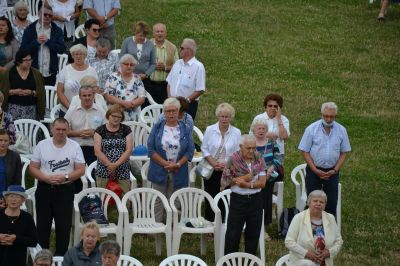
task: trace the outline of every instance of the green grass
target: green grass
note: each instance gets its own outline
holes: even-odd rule
[[[291,135],[286,144],[286,164],[287,174],[284,203],[286,207],[295,206],[295,192],[289,176],[291,169],[303,162],[297,147],[305,127],[319,118],[319,109],[322,102],[335,101],[339,107],[338,121],[347,128],[353,150],[341,173],[342,191],[342,232],[345,245],[334,262],[338,265],[398,265],[400,258],[400,233],[398,205],[400,201],[399,162],[399,115],[400,47],[399,43],[400,29],[400,6],[391,6],[385,23],[379,23],[376,19],[380,4],[369,5],[367,0],[353,1],[348,0],[316,1],[307,0],[195,1],[138,1],[122,0],[123,10],[117,20],[118,28],[118,44],[125,37],[132,34],[132,26],[135,20],[144,20],[152,25],[157,22],[166,22],[168,29],[168,39],[178,45],[184,37],[194,38],[198,43],[198,59],[205,64],[207,79],[207,91],[201,100],[196,123],[203,131],[207,125],[215,122],[214,110],[220,102],[232,103],[237,112],[234,125],[247,132],[253,117],[263,111],[262,102],[266,93],[279,92],[284,98],[284,114],[290,119]],[[156,257],[152,239],[142,237],[133,240],[132,254],[146,265],[157,265],[165,257]],[[287,253],[282,240],[274,240],[267,245],[267,265],[273,265],[279,257]],[[184,237],[180,252],[200,256],[198,238]],[[212,241],[204,258],[210,265],[214,265]],[[276,237],[276,224],[270,232]]]

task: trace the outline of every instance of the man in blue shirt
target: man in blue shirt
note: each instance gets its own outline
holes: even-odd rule
[[[88,19],[92,18],[97,19],[100,23],[101,29],[100,33],[100,37],[106,38],[106,39],[110,40],[111,44],[111,50],[115,49],[116,34],[114,22],[114,17],[117,15],[121,8],[120,1],[118,0],[84,0],[83,9],[87,11],[88,15]]]
[[[315,122],[308,126],[305,131],[298,148],[302,153],[307,164],[306,171],[306,177],[305,179],[307,195],[317,189],[321,189],[327,194],[328,200],[325,210],[330,213],[336,216],[336,208],[338,197],[339,171],[346,160],[347,153],[351,151],[349,140],[346,129],[341,125],[335,121],[337,113],[337,105],[332,102],[322,103],[321,112],[322,119]]]

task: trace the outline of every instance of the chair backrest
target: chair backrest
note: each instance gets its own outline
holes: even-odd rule
[[[305,206],[305,202],[300,198],[305,197],[302,195],[306,195],[305,181],[306,171],[306,164],[302,164],[297,166],[292,170],[291,175],[291,179],[294,184],[295,184],[296,188],[296,208],[301,211],[303,210]],[[298,180],[297,176],[299,176],[301,180]]]
[[[29,11],[29,14],[33,17],[38,17],[38,13],[40,0],[22,0],[27,3]]]
[[[5,14],[5,16],[10,22],[14,21],[13,8],[14,7],[7,7]]]
[[[111,54],[114,56],[116,57],[114,58],[119,58],[119,55],[121,51],[121,49],[113,49],[115,50],[111,50],[110,53]]]
[[[133,136],[133,147],[135,147],[139,145],[143,145],[147,147],[147,141],[150,134],[151,129],[145,124],[139,122],[133,121],[124,121],[126,122],[122,122],[127,125],[131,128]]]
[[[150,105],[157,104],[158,104],[153,98],[151,95],[151,94],[146,91],[145,92],[145,96],[148,100],[150,104]]]
[[[288,265],[289,260],[289,256],[291,255],[287,254],[285,255],[280,258],[279,259],[276,263],[275,266],[281,266]]]
[[[246,266],[263,266],[266,264],[261,261],[261,259],[251,254],[242,252],[234,252],[236,253],[231,253],[224,256],[219,259],[216,265],[217,266]]]
[[[86,169],[85,172],[86,177],[89,181],[90,183],[95,185],[95,181],[93,177],[92,178],[92,174],[93,170],[97,167],[97,161],[92,162]]]
[[[28,189],[27,186],[25,179],[26,179],[26,172],[28,169],[30,163],[30,159],[27,158],[23,156],[19,156],[21,157],[21,162],[23,166],[22,167],[22,173],[21,186],[23,186],[26,190]],[[33,187],[36,187],[38,182],[36,178],[34,178],[34,183]]]
[[[143,264],[141,262],[134,258],[130,256],[124,255],[120,255],[118,262],[117,261],[117,266],[143,266]]]
[[[158,121],[161,114],[163,110],[163,105],[157,104],[152,104],[142,109],[139,115],[139,121],[143,123],[148,125],[150,128]]]
[[[225,210],[230,210],[229,209],[230,203],[230,198],[231,190],[229,189],[225,189],[217,194],[214,198],[214,202],[218,207],[219,202],[222,202]],[[223,220],[226,222],[227,221],[229,212],[227,211],[225,212],[225,216]]]
[[[63,264],[63,258],[65,257],[61,256],[55,256],[54,255],[53,260],[52,266],[62,266]]]
[[[205,200],[208,200],[212,209],[216,212],[220,212],[214,203],[213,199],[208,193],[203,190],[196,188],[189,187],[187,188],[183,188],[176,191],[171,195],[170,200],[170,205],[173,212],[178,212],[176,205],[178,201],[181,207],[180,218],[180,222],[193,218],[197,218],[202,217],[202,205]]]
[[[27,206],[27,211],[31,214],[36,224],[36,216],[37,218],[36,211],[36,202],[35,195],[36,189],[37,187],[35,186],[28,189],[26,189],[26,193],[28,196],[28,198],[26,204],[28,207]],[[27,203],[30,202],[31,204]],[[31,206],[28,206],[29,205]]]
[[[46,108],[50,110],[56,105],[58,100],[56,88],[55,86],[50,86],[46,85],[45,87],[46,99]]]
[[[68,55],[66,54],[57,54],[59,62],[58,63],[58,71],[61,72],[64,67],[68,64]]]
[[[84,24],[82,24],[78,26],[75,30],[75,38],[78,39],[87,35],[86,34],[84,27]]]
[[[57,104],[51,109],[50,114],[50,120],[53,121],[57,118],[59,117],[59,113],[61,109],[61,104]]]
[[[204,134],[202,132],[198,127],[194,126],[193,127],[193,133],[196,135],[200,142],[202,142],[204,138]]]
[[[150,162],[149,161],[145,162],[142,166],[141,171],[141,175],[143,183],[143,187],[151,188],[151,183],[152,182],[148,181],[147,175],[148,177],[148,171]]]
[[[34,149],[36,146],[38,142],[38,134],[41,130],[44,138],[50,138],[50,134],[47,128],[41,123],[35,120],[29,119],[19,119],[14,121],[15,129],[16,127],[16,132],[20,132],[21,133],[28,138],[32,148]]]
[[[131,203],[133,222],[137,219],[144,219],[148,220],[155,221],[155,206],[157,199],[161,201],[163,205],[165,210],[171,212],[167,198],[160,192],[154,189],[150,188],[136,188],[126,193],[122,199],[122,205],[125,212],[128,212],[128,201],[132,202]]]
[[[178,254],[166,258],[158,265],[161,266],[207,266],[207,264],[201,259],[195,256],[186,254]]]

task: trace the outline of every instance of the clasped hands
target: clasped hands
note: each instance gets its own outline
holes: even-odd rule
[[[305,256],[305,258],[306,258],[318,264],[322,263],[325,259],[330,257],[330,254],[328,249],[323,249],[319,254],[312,250],[308,250]]]
[[[180,166],[175,162],[167,161],[166,165],[164,166],[164,170],[165,169],[169,172],[177,172],[179,170]]]
[[[30,96],[34,95],[34,91],[33,90],[29,90],[23,89],[17,88],[19,89],[13,89],[12,91],[13,95],[20,96]]]
[[[331,176],[335,175],[336,173],[336,171],[332,169],[333,170],[325,171],[318,169],[317,169],[313,172],[317,175],[322,179],[325,180],[329,180]]]
[[[3,245],[9,245],[9,246],[13,245],[14,242],[16,238],[16,235],[14,234],[0,234],[0,244]]]
[[[236,185],[242,188],[247,188],[249,187],[248,183],[252,181],[253,177],[252,173],[248,173],[248,174],[241,176],[233,178],[232,179],[232,184],[235,185]]]

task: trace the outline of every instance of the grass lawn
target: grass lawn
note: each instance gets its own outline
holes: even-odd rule
[[[152,25],[157,22],[165,22],[168,28],[169,40],[178,45],[184,37],[194,38],[198,43],[198,59],[205,64],[207,79],[207,90],[201,100],[196,123],[202,130],[216,121],[214,110],[220,102],[230,102],[236,109],[236,117],[233,124],[247,133],[253,117],[263,111],[263,98],[267,93],[278,92],[284,97],[283,113],[289,118],[291,135],[286,144],[286,176],[284,206],[290,207],[295,205],[295,191],[289,175],[292,169],[304,161],[296,148],[306,126],[318,119],[320,104],[326,101],[335,101],[339,107],[338,121],[347,128],[353,150],[341,173],[342,193],[342,231],[344,246],[335,261],[336,265],[400,265],[400,216],[397,208],[400,201],[399,163],[400,157],[397,149],[400,145],[399,121],[400,95],[400,67],[399,63],[400,9],[398,5],[390,7],[386,22],[377,22],[379,3],[368,4],[368,0],[333,0],[329,1],[303,0],[254,0],[242,1],[230,0],[198,1],[172,0],[121,0],[123,8],[117,19],[118,48],[125,37],[132,35],[132,25],[137,20],[143,20]],[[154,239],[146,236],[134,236],[131,254],[147,266],[158,265],[165,256],[164,247],[162,257],[155,256]],[[282,240],[277,240],[276,223],[269,231],[275,239],[266,244],[267,265],[274,265],[278,258],[287,253]],[[197,237],[183,236],[180,252],[200,256],[200,242]],[[213,242],[209,242],[208,253],[203,259],[210,265],[214,265]]]

